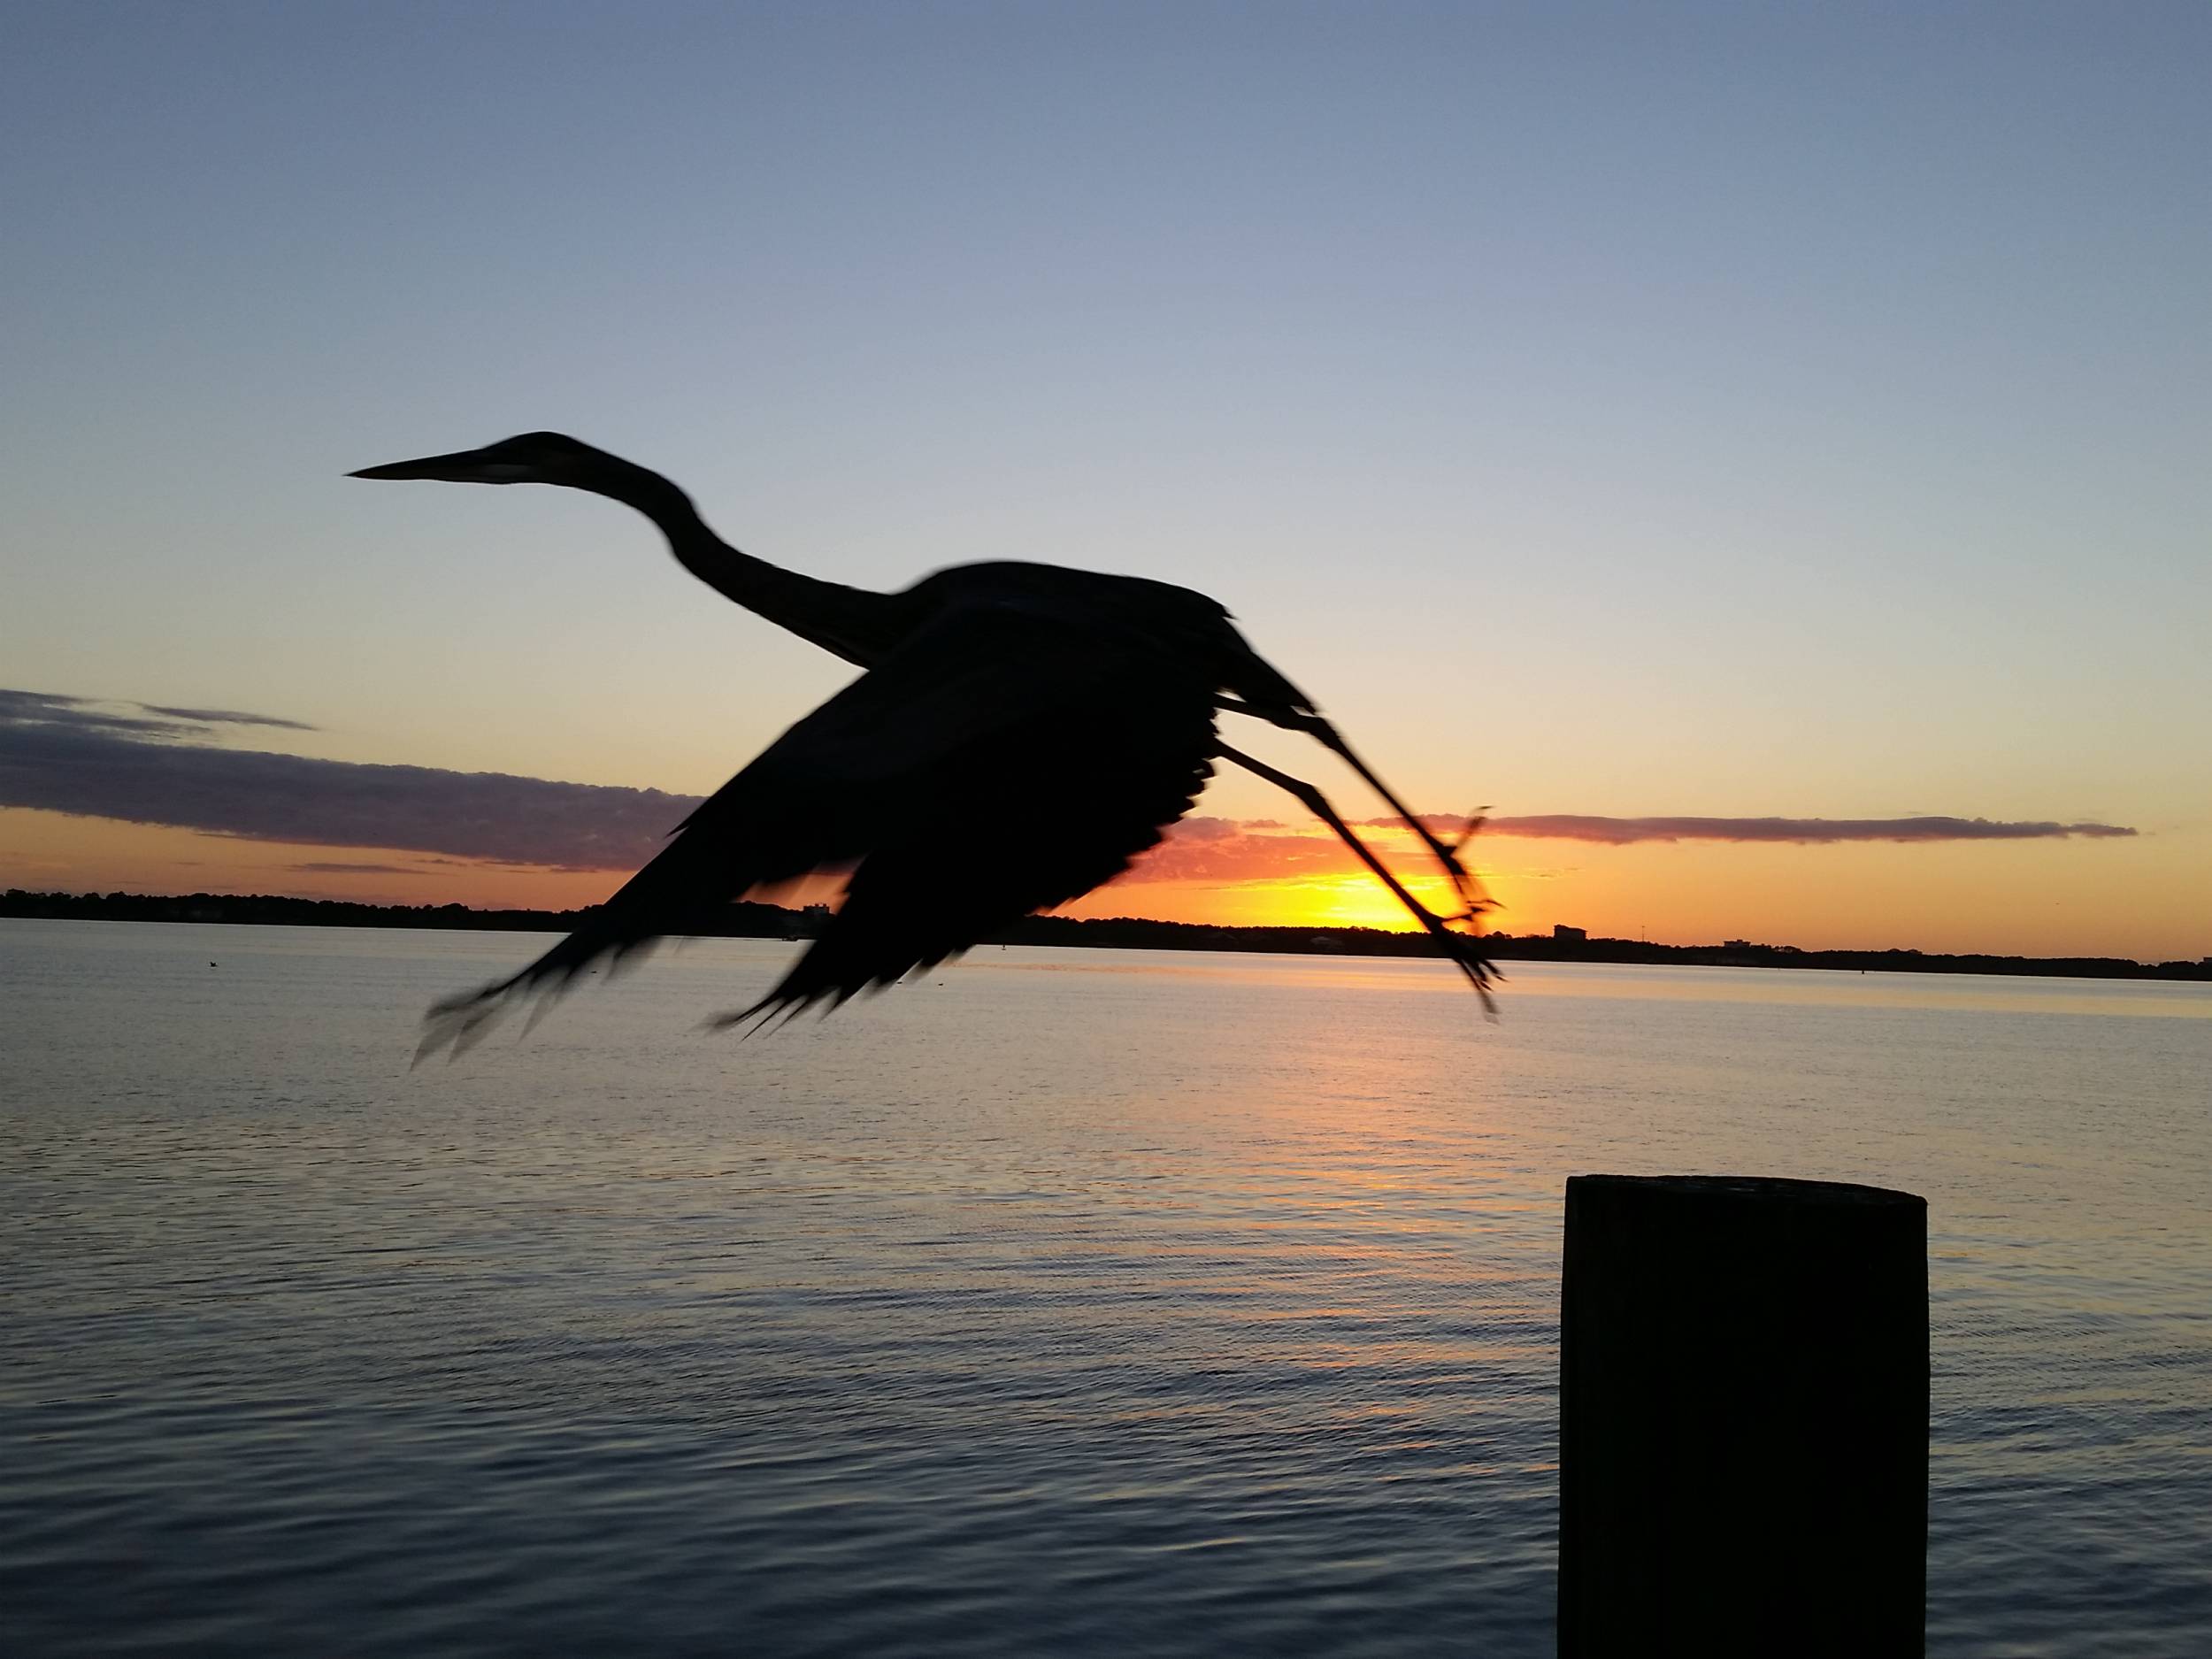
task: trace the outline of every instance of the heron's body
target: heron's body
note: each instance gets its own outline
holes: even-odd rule
[[[1215,600],[1172,584],[1031,563],[977,564],[939,571],[898,594],[875,593],[803,577],[733,549],[710,531],[672,483],[575,441],[541,433],[480,450],[367,470],[362,476],[544,482],[593,490],[638,508],[663,529],[677,557],[697,576],[741,604],[868,671],[801,721],[696,810],[664,849],[575,933],[519,974],[438,1005],[425,1049],[469,1041],[517,995],[557,991],[603,956],[618,962],[665,934],[690,931],[744,892],[826,870],[849,870],[844,902],[821,936],[767,996],[733,1019],[843,999],[932,966],[1023,917],[1067,902],[1117,876],[1190,809],[1219,757],[1233,759],[1300,794],[1326,818],[1435,935],[1480,989],[1488,973],[1473,941],[1445,926],[1471,917],[1479,903],[1452,852],[1423,832],[1468,899],[1464,918],[1432,917],[1352,836],[1318,794],[1223,744],[1215,720],[1227,708],[1313,733],[1359,764],[1296,687],[1260,657]]]

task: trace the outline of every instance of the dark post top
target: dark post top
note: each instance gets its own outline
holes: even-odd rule
[[[1923,1641],[1929,1371],[1925,1200],[1909,1193],[1862,1185],[1729,1175],[1586,1175],[1567,1181],[1562,1319],[1562,1509],[1559,1651],[1563,1659],[1917,1659]]]
[[[1862,1205],[1925,1208],[1925,1198],[1899,1190],[1856,1184],[1778,1178],[1725,1175],[1646,1176],[1587,1174],[1570,1177],[1567,1185],[1570,1194],[1584,1188],[1594,1192],[1636,1189],[1651,1195],[1793,1205]]]

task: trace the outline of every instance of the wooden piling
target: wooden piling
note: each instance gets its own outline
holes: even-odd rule
[[[1656,1655],[1880,1659],[1924,1653],[1929,1376],[1925,1200],[1866,1186],[1725,1177],[1645,1178],[1593,1175],[1568,1180],[1562,1325],[1562,1460],[1558,1653],[1565,1659],[1651,1659]]]

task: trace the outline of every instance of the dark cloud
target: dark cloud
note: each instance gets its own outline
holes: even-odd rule
[[[157,741],[204,734],[207,728],[203,725],[189,725],[167,718],[152,718],[115,712],[115,705],[96,704],[88,699],[0,688],[0,730],[49,726],[82,732],[107,733],[136,741]],[[120,705],[127,708],[142,707],[135,703]]]
[[[234,710],[202,710],[127,702],[111,703],[63,695],[0,689],[0,725],[33,724],[65,725],[79,730],[104,731],[146,741],[199,741],[220,726],[241,726],[311,731],[319,729],[305,722]],[[138,714],[119,712],[134,709]]]
[[[403,765],[356,764],[227,748],[213,741],[224,726],[310,729],[277,718],[0,690],[0,804],[301,845],[387,849],[454,859],[580,870],[633,870],[651,856],[698,798],[660,792]],[[1486,834],[1615,844],[1701,840],[1742,842],[1933,841],[2127,837],[2134,829],[2095,823],[2008,822],[1936,816],[1867,819],[1553,815],[1490,819]],[[1333,874],[1359,867],[1335,839],[1310,830],[1289,832],[1275,819],[1187,818],[1125,878],[1126,881],[1232,881]],[[418,873],[394,864],[296,865],[314,873]],[[1437,833],[1455,835],[1465,820],[1447,813],[1421,818]],[[1403,828],[1395,818],[1365,820],[1367,827]]]
[[[2131,828],[2091,823],[2009,822],[1932,816],[1877,819],[1690,818],[1617,818],[1580,814],[1489,818],[1483,835],[1575,841],[1607,844],[1693,840],[1817,844],[1849,841],[1933,841],[2127,837],[2138,833]],[[1309,879],[1356,872],[1361,867],[1353,854],[1317,826],[1289,833],[1274,819],[1247,820],[1231,826],[1218,818],[1186,820],[1120,879],[1127,883],[1187,881],[1224,884],[1272,879]],[[1466,819],[1455,815],[1423,814],[1420,820],[1438,834],[1455,839]],[[1389,816],[1358,821],[1360,829],[1404,830],[1406,820]],[[1517,876],[1555,877],[1559,871],[1517,872]],[[1404,867],[1419,874],[1427,867],[1417,859]],[[1402,861],[1402,844],[1388,849],[1394,861]],[[1485,842],[1479,838],[1473,848],[1479,856]]]
[[[2100,824],[1992,820],[1933,815],[1868,819],[1688,817],[1618,818],[1588,815],[1556,814],[1485,818],[1483,833],[1528,839],[1555,839],[1608,844],[1693,840],[1814,844],[1849,841],[1924,841],[2131,837],[2139,833],[2133,828]],[[1455,815],[1421,814],[1418,821],[1439,835],[1455,836],[1468,820]],[[1360,827],[1403,829],[1408,820],[1394,816],[1353,821]],[[1246,822],[1245,828],[1261,827],[1267,820]]]
[[[166,717],[197,725],[230,725],[270,727],[300,731],[315,731],[320,729],[311,724],[286,718],[229,710],[199,710],[140,703],[134,705],[150,714]]]
[[[1743,842],[1831,843],[1850,841],[1919,842],[2131,837],[2139,833],[2134,828],[2091,822],[2002,821],[1934,815],[1867,819],[1822,818],[1662,817],[1626,818],[1578,815],[1545,815],[1489,819],[1485,833],[1514,837],[1569,840],[1608,844],[1697,840]]]
[[[294,864],[287,867],[294,872],[309,873],[385,874],[406,876],[419,876],[429,872],[418,868],[375,863],[331,862],[306,862]]]
[[[698,800],[657,791],[565,783],[495,773],[465,773],[417,766],[355,764],[219,747],[206,741],[207,723],[120,713],[85,699],[0,690],[0,804],[297,844],[387,849],[567,869],[632,869],[643,863]]]

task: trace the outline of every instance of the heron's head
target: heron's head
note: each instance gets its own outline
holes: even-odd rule
[[[560,434],[538,431],[510,438],[480,449],[444,454],[362,469],[349,476],[376,480],[430,480],[495,484],[539,483],[594,489],[625,464],[605,452]]]

